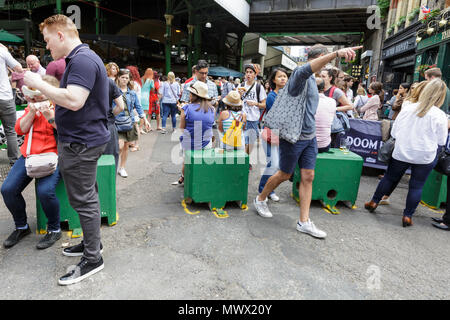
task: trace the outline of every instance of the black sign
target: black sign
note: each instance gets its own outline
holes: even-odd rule
[[[416,46],[415,37],[415,36],[407,39],[390,47],[383,50],[382,54],[382,58],[385,59],[389,58],[393,56],[399,55],[405,52],[412,50],[414,50]]]

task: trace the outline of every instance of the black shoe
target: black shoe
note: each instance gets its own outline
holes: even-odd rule
[[[58,285],[69,285],[77,283],[94,274],[100,271],[104,268],[104,263],[102,257],[98,262],[94,263],[90,262],[84,258],[82,258],[75,268],[65,275],[61,277],[58,281]]]
[[[29,227],[29,225],[27,229],[17,229],[5,240],[3,244],[5,248],[9,248],[17,244],[20,240],[32,232],[31,231]]]
[[[63,249],[63,255],[67,256],[72,257],[82,256],[84,251],[84,244],[82,240],[80,244]],[[103,247],[101,242],[100,245],[100,253],[103,253]]]
[[[431,218],[434,222],[439,223],[443,223],[443,219],[441,218],[435,218],[433,217]]]
[[[446,225],[448,224],[440,223],[432,223],[433,226],[439,229],[447,231],[450,231],[450,226]]]
[[[61,231],[57,232],[52,232],[50,231],[45,235],[43,239],[40,240],[37,245],[36,244],[37,249],[45,249],[51,246],[62,237],[62,233]]]

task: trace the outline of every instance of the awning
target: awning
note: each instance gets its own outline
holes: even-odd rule
[[[230,69],[226,68],[222,66],[216,66],[214,67],[210,67],[209,70],[208,75],[212,76],[221,77],[229,77],[231,76],[235,78],[238,77],[240,78],[244,76],[244,74],[240,72]]]
[[[6,42],[10,42],[19,43],[23,42],[23,39],[2,29],[0,31],[0,41]]]

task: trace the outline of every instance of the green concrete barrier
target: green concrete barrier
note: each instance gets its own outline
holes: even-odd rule
[[[188,150],[185,155],[185,168],[184,195],[186,203],[190,203],[192,201],[196,203],[208,203],[210,210],[219,209],[223,208],[227,202],[237,201],[241,208],[245,208],[247,203],[248,187],[249,165],[249,157],[243,150],[229,151],[224,151],[221,149],[211,149],[209,150]]]
[[[315,176],[313,184],[312,200],[319,200],[327,211],[334,214],[340,213],[335,207],[338,201],[350,202],[350,207],[354,207],[357,197],[360,183],[360,179],[363,165],[363,158],[355,153],[333,148],[328,152],[318,154],[315,170]],[[299,202],[299,193],[298,189],[300,182],[300,170],[297,164],[293,179],[292,195],[295,200]]]
[[[423,188],[421,200],[424,204],[431,208],[436,209],[440,207],[442,203],[446,204],[447,196],[447,176],[441,174],[434,170],[432,170]]]
[[[101,214],[102,219],[107,217],[108,225],[112,226],[117,223],[116,198],[116,173],[114,156],[110,155],[102,155],[98,161],[97,176],[98,191],[99,195]],[[82,234],[81,226],[78,214],[70,205],[63,180],[61,179],[56,188],[56,195],[60,202],[60,218],[61,222],[67,221],[73,238],[80,237]],[[47,219],[41,205],[39,200],[36,195],[37,228],[37,232],[42,234],[46,233],[47,223]]]

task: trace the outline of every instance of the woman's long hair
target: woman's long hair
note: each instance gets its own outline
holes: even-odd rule
[[[200,104],[200,107],[195,111],[198,111],[203,110],[205,114],[206,113],[211,110],[211,111],[215,112],[213,111],[215,110],[210,101],[210,100],[205,99],[196,95],[192,93],[191,93],[193,98],[191,101],[191,103]]]
[[[384,101],[384,96],[385,94],[383,88],[383,84],[380,82],[374,82],[370,84],[370,88],[375,91],[374,92],[374,93],[379,96],[380,102],[382,105]]]
[[[127,66],[126,69],[130,70],[133,81],[137,82],[142,88],[142,83],[141,78],[139,74],[138,70],[136,66]]]
[[[106,69],[108,78],[111,74],[111,70],[112,66],[115,66],[117,71],[118,72],[119,72],[119,68],[117,64],[113,62],[108,63],[105,67],[106,67]],[[116,77],[117,79],[117,74]]]
[[[445,100],[447,89],[445,82],[438,78],[436,78],[428,82],[423,89],[419,97],[418,102],[419,104],[417,108],[417,117],[424,117],[433,106],[440,108],[443,104]]]
[[[131,90],[133,90],[132,79],[132,77],[129,70],[127,69],[120,69],[118,73],[115,81],[117,85],[120,88],[119,82],[119,78],[123,75],[127,74],[129,76],[129,80],[127,84],[127,87]]]
[[[412,84],[407,96],[406,95],[405,101],[408,101],[412,103],[417,103],[421,94],[422,91],[428,83],[429,81],[426,80],[419,83],[414,83]]]
[[[169,72],[167,76],[167,78],[170,84],[173,84],[175,80],[175,74],[173,72]]]
[[[153,78],[154,72],[153,74],[153,69],[149,68],[147,68],[144,75],[142,76],[141,81],[143,83],[144,83],[148,80],[152,80]]]

